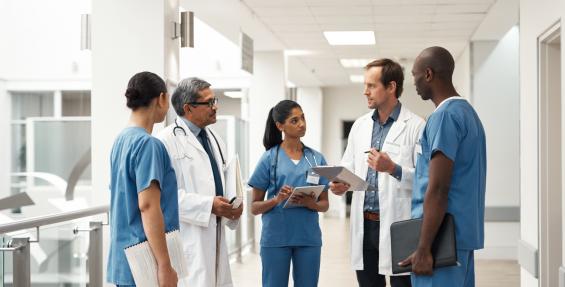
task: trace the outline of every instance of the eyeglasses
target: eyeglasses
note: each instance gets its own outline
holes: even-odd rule
[[[204,102],[192,102],[189,104],[194,105],[206,105],[210,108],[217,105],[218,103],[218,98],[213,98],[209,100]]]

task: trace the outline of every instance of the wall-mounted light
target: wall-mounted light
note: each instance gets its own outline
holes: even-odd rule
[[[180,37],[181,39],[181,47],[183,48],[187,47],[194,48],[194,13],[191,11],[185,11],[180,13],[180,23],[173,22],[173,35],[172,39],[176,39]]]
[[[90,50],[91,48],[91,18],[90,14],[81,14],[81,40],[80,49],[83,50]]]

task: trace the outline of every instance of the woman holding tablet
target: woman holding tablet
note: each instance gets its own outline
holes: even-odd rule
[[[327,164],[322,154],[304,145],[300,140],[306,133],[306,123],[303,111],[298,103],[290,100],[283,100],[269,111],[263,141],[266,151],[259,161],[248,183],[253,189],[253,202],[250,211],[255,215],[262,214],[262,227],[260,256],[262,261],[262,285],[266,287],[288,286],[290,267],[292,261],[294,286],[301,287],[317,286],[318,282],[322,241],[317,212],[325,212],[329,209],[327,187],[316,200],[314,195],[306,196],[295,194],[292,198],[292,203],[302,205],[296,208],[282,208],[295,187],[327,185],[328,181],[311,172],[311,167]]]

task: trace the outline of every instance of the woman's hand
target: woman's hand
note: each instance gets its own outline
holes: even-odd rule
[[[316,211],[318,210],[318,206],[317,202],[315,198],[315,194],[313,192],[309,195],[295,194],[291,199],[291,203],[299,204],[305,207]]]
[[[289,185],[284,185],[279,191],[274,199],[277,203],[278,204],[289,198],[292,192],[292,187],[288,186]]]

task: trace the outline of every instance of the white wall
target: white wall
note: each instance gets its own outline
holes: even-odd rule
[[[258,160],[265,150],[262,143],[265,127],[265,125],[269,110],[280,101],[285,98],[285,87],[286,85],[284,55],[282,51],[273,51],[271,52],[255,52],[255,58],[254,73],[249,91],[249,97],[248,101],[249,109],[249,114],[248,116],[249,122],[250,174],[252,173]]]
[[[455,68],[453,76],[453,83],[456,89],[461,96],[465,98],[470,99],[471,93],[471,52],[470,45],[467,45],[459,56],[453,55],[455,58]]]
[[[322,148],[322,131],[323,123],[322,125],[323,111],[323,103],[322,88],[297,88],[297,101],[301,106],[305,115],[307,126],[307,130],[306,134],[302,140],[306,145],[316,150],[321,152]]]
[[[487,149],[487,169],[486,208],[511,207],[519,207],[519,76],[518,57],[519,34],[518,27],[513,27],[498,41],[474,41],[471,46],[472,70],[472,95],[470,100],[482,121],[486,133]],[[519,222],[487,222],[485,224],[485,249],[477,252],[477,258],[512,259],[517,259],[517,242],[519,238]]]
[[[88,13],[90,0],[56,0],[51,1],[31,0],[22,1],[14,0],[1,0],[0,5],[0,21],[2,41],[0,48],[0,78],[21,79],[37,79],[44,80],[48,79],[86,77],[90,76],[90,56],[88,52],[80,51],[80,41],[81,13]]]
[[[519,206],[519,85],[518,49],[519,41],[519,33],[518,28],[514,26],[497,44],[491,51],[491,43],[473,42],[473,64],[474,68],[473,79],[473,96],[472,103],[480,117],[486,132],[487,148],[487,185],[486,206]],[[483,45],[488,46],[483,50],[478,48]],[[481,57],[477,55],[483,52],[487,53]]]
[[[178,21],[178,3],[174,0],[148,1],[137,1],[133,0],[123,1],[98,0],[92,2],[92,65],[92,169],[93,189],[99,202],[107,203],[109,199],[109,158],[111,147],[117,134],[127,125],[130,113],[126,106],[126,100],[124,96],[128,81],[135,73],[143,71],[151,71],[166,79],[178,80],[179,39],[172,40],[171,21]]]
[[[563,20],[565,16],[565,0],[540,0],[536,1],[520,0],[520,7],[520,118],[520,183],[521,225],[520,238],[535,248],[539,247],[538,240],[539,233],[538,214],[538,136],[538,93],[537,85],[538,72],[538,57],[537,40],[540,35],[555,23],[561,21],[561,28],[563,32]],[[538,281],[527,270],[521,269],[521,285],[525,287],[538,286]],[[565,57],[562,57],[561,67],[565,67]]]

